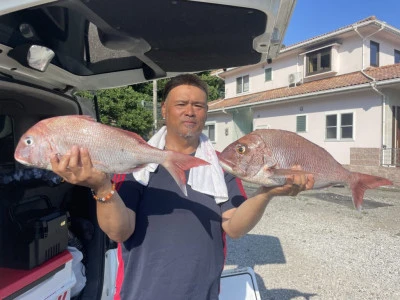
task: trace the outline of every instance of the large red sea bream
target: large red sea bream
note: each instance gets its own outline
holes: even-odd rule
[[[295,165],[300,165],[305,174],[313,174],[315,180],[314,189],[322,188],[338,184],[346,184],[351,188],[354,206],[358,209],[361,209],[364,194],[366,189],[371,189],[387,185],[393,185],[390,180],[380,177],[349,171],[336,161],[326,150],[295,133],[283,130],[267,129],[260,129],[246,135],[226,147],[219,155],[220,164],[224,170],[236,176],[242,180],[266,186],[275,186],[284,185],[286,181],[286,176],[301,172],[290,170]]]
[[[45,119],[37,123],[22,135],[15,151],[14,156],[17,161],[25,165],[51,170],[50,158],[52,154],[63,155],[75,145],[81,147],[88,148],[94,167],[107,173],[129,173],[138,167],[141,167],[149,163],[155,163],[163,165],[173,177],[182,190],[186,195],[186,177],[184,171],[193,167],[210,164],[209,163],[194,157],[172,151],[162,150],[152,147],[141,137],[135,133],[99,123],[88,116],[72,115]]]

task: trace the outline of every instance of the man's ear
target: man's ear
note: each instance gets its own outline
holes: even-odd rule
[[[161,104],[161,110],[162,118],[165,119],[166,109],[165,101],[164,100]]]

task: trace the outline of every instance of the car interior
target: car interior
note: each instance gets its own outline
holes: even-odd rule
[[[104,255],[108,248],[114,247],[98,227],[95,214],[95,204],[88,189],[64,182],[55,174],[50,171],[35,169],[20,164],[14,160],[14,148],[20,136],[31,126],[42,119],[57,115],[70,114],[81,114],[82,110],[77,101],[70,97],[40,88],[3,80],[0,84],[0,142],[1,151],[0,170],[0,244],[5,246],[0,247],[0,267],[23,269],[32,269],[66,248],[66,244],[73,245],[83,253],[83,260],[86,270],[86,286],[80,298],[84,299],[86,295],[101,295],[103,272]],[[45,238],[37,232],[37,220],[45,221],[50,217],[55,215],[64,217],[68,224],[68,229],[51,233]],[[44,257],[38,257],[39,253],[33,249],[46,247]]]

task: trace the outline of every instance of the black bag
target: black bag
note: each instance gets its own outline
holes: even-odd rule
[[[16,203],[9,206],[8,227],[3,230],[3,258],[1,267],[20,269],[32,269],[65,250],[68,245],[68,225],[69,217],[67,212],[52,207],[50,199],[45,195],[37,195],[22,199]]]

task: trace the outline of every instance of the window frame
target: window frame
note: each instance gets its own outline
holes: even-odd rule
[[[203,133],[209,138],[210,142],[215,143],[216,143],[217,139],[216,128],[216,122],[207,122],[204,126],[203,131],[202,129],[202,133]],[[209,131],[209,126],[213,126],[214,128],[214,139],[210,139],[210,133],[209,135],[210,129]],[[207,134],[204,133],[205,130],[207,130]]]
[[[379,67],[379,60],[380,44],[374,41],[370,40],[370,66]],[[373,46],[376,46],[376,50],[374,52],[372,50],[373,50]],[[373,59],[375,60],[373,63]],[[375,52],[376,51],[376,53],[373,53]]]
[[[331,46],[320,49],[307,53],[306,54],[306,76],[310,76],[314,75],[328,72],[332,71],[332,46]],[[329,67],[322,67],[322,56],[328,53],[329,55]],[[311,58],[312,59],[313,58],[316,57],[317,61],[317,67],[316,71],[310,71]]]
[[[267,82],[272,81],[272,67],[268,67],[270,68],[265,68],[264,71],[264,81]],[[269,79],[267,79],[267,70],[269,70]]]
[[[236,78],[236,94],[240,94],[245,93],[250,91],[250,76],[248,75],[244,75]],[[244,90],[245,84],[244,79],[247,78],[247,90]],[[238,80],[241,80],[240,87],[240,92],[239,89],[239,85]]]
[[[296,133],[304,133],[308,131],[308,116],[305,114],[301,114],[296,116]],[[298,119],[299,117],[303,117],[305,118],[304,122],[305,126],[304,124],[304,130],[302,131],[299,130],[298,123]]]
[[[395,64],[400,63],[400,50],[394,49],[394,62]]]
[[[343,111],[341,112],[330,112],[325,114],[325,140],[328,141],[354,141],[355,139],[355,112],[353,111]],[[351,124],[351,125],[347,124],[343,124],[343,115],[349,115],[350,113],[352,117]],[[336,123],[337,124],[328,126],[327,118],[330,116],[336,116]],[[351,127],[351,137],[343,137],[343,128],[348,128]],[[335,137],[333,138],[328,138],[328,128],[335,128]]]

